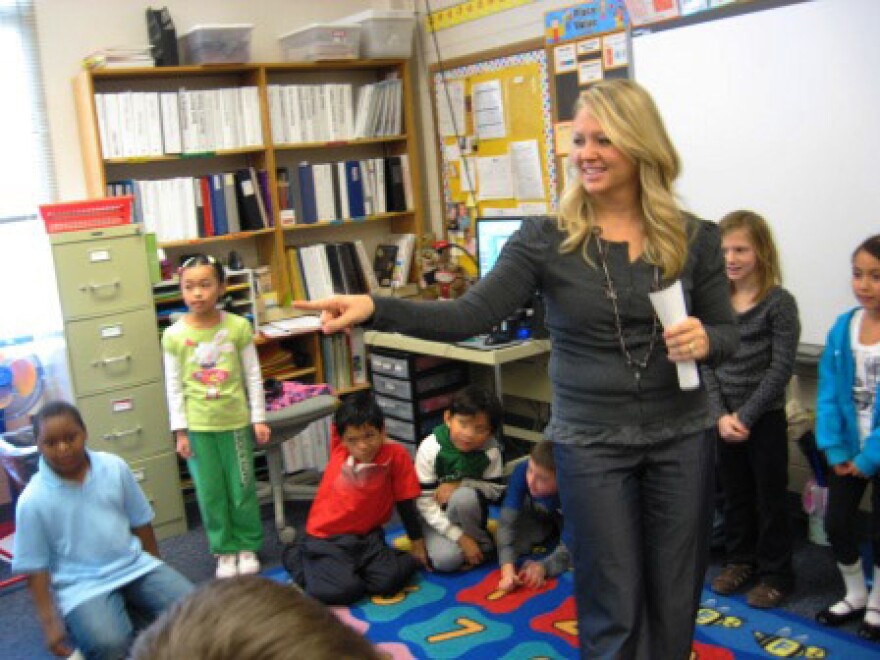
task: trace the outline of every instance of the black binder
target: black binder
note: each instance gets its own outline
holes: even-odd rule
[[[175,28],[167,7],[155,10],[148,7],[146,13],[147,30],[153,58],[157,67],[174,66],[179,65],[178,47]]]

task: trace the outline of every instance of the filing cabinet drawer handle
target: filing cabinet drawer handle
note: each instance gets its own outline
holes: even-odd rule
[[[114,363],[119,362],[125,362],[131,360],[131,354],[124,354],[126,355],[116,356],[117,357],[104,358],[100,360],[95,360],[91,363],[93,367],[103,366],[107,366]]]
[[[95,284],[91,283],[87,285],[81,285],[80,290],[84,292],[89,291],[97,291],[103,288],[110,288],[108,287],[119,288],[121,281],[117,278],[111,282]]]
[[[121,431],[117,431],[109,433],[103,435],[103,439],[107,441],[118,440],[126,436],[140,434],[143,428],[140,425],[134,428]]]

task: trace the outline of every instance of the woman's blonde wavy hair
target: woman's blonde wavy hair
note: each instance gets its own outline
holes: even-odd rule
[[[643,87],[630,80],[606,80],[594,84],[580,94],[575,106],[575,114],[587,106],[613,145],[636,164],[639,173],[641,210],[645,221],[644,257],[648,262],[660,267],[665,280],[677,279],[686,262],[688,237],[683,215],[676,201],[673,184],[680,172],[680,159],[668,135],[656,105]],[[571,178],[560,200],[559,228],[569,234],[560,247],[565,254],[581,247],[586,260],[592,264],[586,253],[587,241],[596,222],[596,210],[593,202],[578,176]]]
[[[738,210],[727,214],[718,222],[722,238],[731,231],[740,230],[746,231],[756,255],[756,273],[759,289],[755,297],[755,302],[759,302],[776,286],[782,284],[782,273],[778,254],[770,227],[762,216],[752,211],[746,210]],[[733,294],[733,286],[731,282],[730,290]]]

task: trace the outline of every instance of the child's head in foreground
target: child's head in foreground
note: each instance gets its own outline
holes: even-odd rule
[[[494,436],[502,421],[503,413],[502,406],[495,395],[483,387],[469,386],[454,394],[449,407],[444,414],[444,422],[449,427],[451,443],[460,451],[465,453],[479,450]]]
[[[550,497],[557,494],[558,490],[552,442],[542,441],[535,444],[529,455],[526,477],[528,487],[532,496],[538,498]]]
[[[239,576],[230,579],[210,581],[170,608],[137,638],[131,652],[131,660],[177,660],[185,658],[204,660],[227,660],[231,658],[270,660],[297,658],[312,660],[380,660],[381,655],[369,642],[343,623],[325,606],[291,587],[259,576]]]
[[[360,463],[370,463],[379,451],[385,440],[384,413],[370,392],[359,392],[346,397],[334,415],[334,423],[339,436],[351,455]]]
[[[39,452],[51,469],[61,477],[68,480],[79,481],[84,477],[89,465],[86,449],[87,430],[81,414],[75,406],[64,401],[57,400],[46,403],[32,418],[33,430]]]

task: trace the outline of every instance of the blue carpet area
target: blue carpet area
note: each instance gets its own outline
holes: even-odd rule
[[[522,590],[502,597],[494,591],[499,577],[497,566],[486,565],[470,571],[451,574],[423,574],[402,593],[392,598],[371,598],[349,608],[336,608],[340,617],[398,660],[414,658],[500,658],[514,660],[529,658],[577,658],[577,644],[572,574],[568,573],[537,591]],[[698,618],[694,660],[740,660],[777,657],[840,658],[854,660],[880,657],[880,644],[863,641],[851,634],[822,627],[812,621],[781,610],[763,611],[748,608],[743,596],[719,597],[706,588]],[[267,575],[284,582],[288,578],[283,569],[275,569]]]
[[[699,660],[732,658],[738,660],[779,657],[836,658],[857,659],[880,658],[880,644],[863,640],[849,633],[821,626],[813,621],[779,609],[766,611],[750,608],[742,595],[726,597],[718,596],[706,588],[703,592],[695,639],[707,647],[697,650]]]
[[[498,580],[490,575],[497,567],[488,565],[469,572],[450,575],[429,575],[414,585],[420,590],[407,592],[399,599],[373,601],[340,610],[340,614],[374,641],[391,646],[392,658],[432,657],[491,658],[514,658],[513,650],[525,654],[515,658],[576,658],[571,576],[564,576],[550,591],[538,593],[518,604],[512,599],[489,599],[468,591],[493,589]],[[841,631],[818,628],[812,623],[813,614],[842,596],[842,584],[829,548],[807,543],[807,518],[794,509],[796,588],[782,608],[766,614],[747,607],[742,597],[722,598],[705,591],[695,647],[698,660],[727,660],[731,658],[820,657],[847,660],[880,658],[880,645],[863,642],[854,637],[857,624],[849,624]],[[4,660],[50,660],[27,588],[20,584],[0,592],[0,657]],[[212,578],[215,565],[193,507],[189,533],[159,543],[164,557],[194,582],[201,583]],[[282,552],[267,508],[264,523],[266,540],[261,556],[268,575],[285,582],[288,576],[278,566]],[[301,528],[306,520],[307,503],[289,503],[288,518]],[[707,577],[710,581],[721,567],[721,557],[714,556]],[[10,576],[8,566],[0,561],[0,579]],[[459,608],[456,620],[443,617],[453,608]],[[502,641],[489,641],[489,634],[507,635]],[[763,637],[761,647],[754,632],[779,638]],[[513,613],[498,610],[513,605]],[[479,627],[485,625],[489,632],[483,635]],[[555,619],[556,628],[549,630]]]

